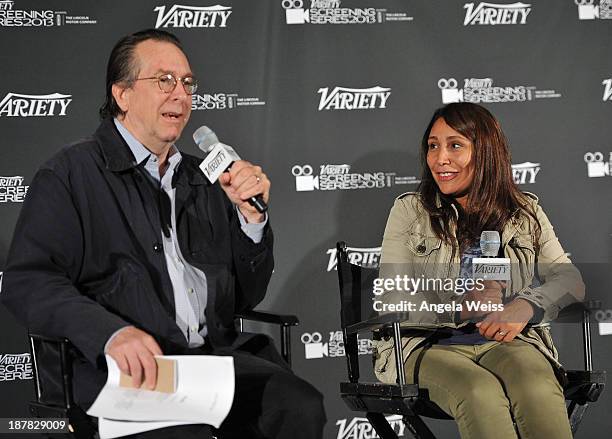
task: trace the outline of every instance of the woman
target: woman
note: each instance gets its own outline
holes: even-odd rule
[[[380,278],[394,278],[398,273],[424,279],[457,279],[467,277],[472,257],[480,256],[479,239],[482,231],[498,231],[502,237],[499,256],[511,259],[511,283],[486,281],[464,294],[439,288],[410,294],[402,290],[389,291],[383,297],[384,302],[410,301],[414,304],[409,321],[403,323],[403,355],[407,381],[428,389],[430,399],[454,418],[463,439],[572,438],[562,388],[556,376],[563,376],[546,322],[555,318],[561,308],[584,297],[584,287],[580,274],[570,262],[555,235],[552,227],[534,195],[520,192],[513,180],[507,141],[496,119],[483,107],[469,103],[455,103],[436,110],[424,134],[421,147],[423,174],[418,192],[400,195],[392,208],[384,234]],[[374,370],[381,381],[395,383],[396,375],[392,339],[377,341]],[[468,310],[469,301],[496,305],[487,309]],[[422,304],[461,304],[433,310]],[[532,286],[536,265],[541,286]]]

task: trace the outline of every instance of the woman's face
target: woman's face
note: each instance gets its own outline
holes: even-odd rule
[[[471,141],[449,126],[443,118],[438,118],[432,127],[428,140],[427,164],[439,189],[443,194],[455,197],[461,206],[465,208],[467,200],[467,194],[474,178],[473,145]]]

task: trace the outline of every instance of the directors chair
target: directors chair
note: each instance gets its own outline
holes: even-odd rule
[[[407,384],[402,359],[400,322],[407,320],[408,312],[397,312],[372,316],[372,294],[373,282],[378,276],[378,266],[361,266],[349,262],[349,248],[345,242],[337,242],[338,273],[341,310],[341,324],[344,340],[348,373],[348,382],[340,382],[341,397],[352,411],[365,412],[366,417],[381,439],[398,439],[397,435],[385,417],[385,414],[401,415],[406,427],[416,439],[436,439],[421,417],[448,420],[452,418],[428,398],[426,389],[419,388],[417,384]],[[566,371],[564,390],[565,397],[568,402],[567,410],[572,432],[575,433],[585,413],[589,403],[597,401],[605,386],[605,371],[593,371],[591,354],[590,313],[591,309],[581,304],[576,304],[566,308],[562,314],[567,315],[579,309],[582,316],[584,363],[586,369],[578,371]],[[397,375],[396,384],[370,383],[360,382],[358,354],[358,336],[359,332],[373,332],[373,338],[379,340],[383,337],[392,337],[394,342],[395,360]]]
[[[74,403],[72,384],[72,361],[80,355],[67,338],[55,338],[29,333],[31,355],[34,368],[35,400],[29,403],[29,411],[31,416],[39,418],[68,418],[70,434],[50,434],[46,436],[51,439],[98,439],[97,426],[91,417],[87,415],[85,411]],[[281,315],[257,311],[249,311],[236,315],[237,329],[243,333],[243,320],[279,325],[280,331],[281,356],[287,364],[291,367],[291,356],[290,333],[291,327],[299,324],[298,318],[293,315]]]

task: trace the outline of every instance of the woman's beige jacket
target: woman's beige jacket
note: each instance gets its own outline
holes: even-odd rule
[[[511,261],[511,282],[510,291],[504,299],[505,303],[519,297],[528,300],[545,311],[542,321],[519,334],[518,338],[530,343],[540,350],[551,362],[558,372],[562,370],[550,333],[549,322],[556,317],[560,309],[584,298],[584,286],[581,275],[562,248],[547,217],[540,206],[535,195],[526,193],[535,210],[541,229],[537,247],[535,244],[535,225],[532,218],[516,212],[501,234],[501,243],[504,256]],[[406,193],[397,198],[390,212],[383,239],[380,272],[380,278],[393,278],[397,275],[427,279],[458,278],[460,266],[460,254],[453,254],[452,246],[439,239],[432,230],[428,214],[423,207],[417,193]],[[403,333],[402,341],[404,362],[413,350],[422,345],[433,335],[435,329],[443,327],[458,328],[468,323],[455,323],[454,312],[417,311],[410,313],[410,320],[402,323]],[[400,303],[404,301],[444,304],[453,302],[460,303],[462,297],[451,291],[436,290],[411,295],[403,291],[387,291],[380,298],[385,303]],[[388,383],[396,383],[396,372],[392,339],[374,340],[374,360],[375,372],[379,380]],[[535,272],[541,285],[534,286]]]

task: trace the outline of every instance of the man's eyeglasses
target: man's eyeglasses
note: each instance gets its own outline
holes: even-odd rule
[[[157,80],[159,88],[166,93],[172,93],[176,87],[177,81],[181,82],[185,92],[190,95],[194,94],[196,92],[198,85],[197,79],[191,76],[180,78],[175,78],[173,74],[168,73],[157,77],[138,78],[135,80],[149,80],[153,79]]]

